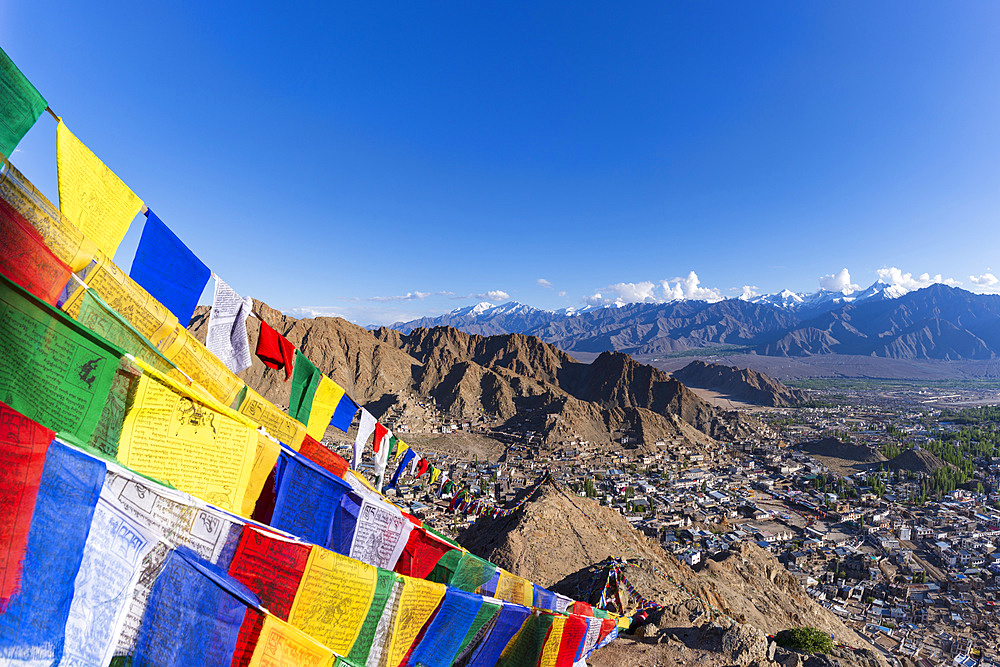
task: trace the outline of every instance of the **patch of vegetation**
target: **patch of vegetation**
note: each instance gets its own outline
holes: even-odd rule
[[[807,653],[830,653],[833,649],[833,641],[829,634],[823,632],[813,627],[805,626],[798,628],[783,630],[776,635],[775,641],[778,645],[790,650]]]

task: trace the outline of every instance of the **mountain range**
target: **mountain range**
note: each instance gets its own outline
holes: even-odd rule
[[[490,335],[518,333],[536,336],[564,351],[582,353],[618,351],[636,355],[672,355],[700,350],[708,352],[727,350],[786,357],[837,354],[861,355],[900,359],[986,360],[1000,357],[1000,295],[982,295],[938,283],[912,292],[881,281],[862,291],[822,291],[809,295],[786,292],[747,299],[730,299],[714,302],[685,300],[662,303],[636,303],[574,311],[544,311],[515,301],[496,306],[485,302],[436,317],[396,323],[390,327],[407,334],[416,329],[447,325],[472,334]]]
[[[651,443],[679,438],[695,444],[711,444],[709,438],[732,439],[754,433],[762,426],[754,420],[718,410],[668,374],[619,352],[606,352],[589,364],[577,361],[563,351],[532,336],[517,334],[482,336],[447,327],[414,330],[408,334],[386,328],[371,331],[335,317],[296,320],[255,300],[254,310],[326,374],[393,428],[403,423],[412,430],[427,430],[439,412],[457,419],[476,419],[486,415],[496,429],[506,433],[534,432],[546,444],[584,440],[597,445],[613,442]],[[255,357],[250,368],[239,374],[247,385],[280,407],[288,407],[291,383],[285,381],[284,373],[268,369]],[[209,308],[198,307],[188,328],[202,341],[206,333]],[[251,317],[247,322],[251,350],[256,347],[261,322]]]

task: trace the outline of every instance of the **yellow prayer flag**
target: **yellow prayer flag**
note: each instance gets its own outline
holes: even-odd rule
[[[410,449],[410,448],[406,443],[401,440],[399,440],[397,445],[397,449],[396,454],[394,460],[398,460],[406,451]]]
[[[113,172],[68,130],[60,119],[57,129],[57,167],[60,210],[89,238],[95,242],[100,250],[109,256],[114,255],[132,221],[143,207],[143,202]]]
[[[533,586],[526,580],[503,569],[502,568],[497,586],[495,597],[510,602],[530,607],[532,606],[534,591]]]
[[[248,667],[332,667],[336,658],[332,651],[294,627],[269,614],[266,616]]]
[[[246,517],[251,516],[269,475],[275,466],[281,450],[280,445],[261,433],[257,433],[257,447],[242,505],[241,516]]]
[[[364,563],[314,545],[311,552],[292,606],[289,615],[289,623],[323,643],[336,653],[344,655],[349,653],[361,630],[374,596],[377,582],[377,568]]]
[[[276,407],[251,388],[247,386],[246,395],[239,407],[239,412],[260,425],[272,436],[296,451],[300,449],[306,433],[303,425]]]
[[[340,385],[326,377],[322,376],[313,398],[310,412],[306,429],[307,434],[317,441],[321,440],[345,391]]]
[[[567,618],[564,616],[557,616],[552,619],[552,623],[543,647],[538,665],[540,667],[556,667],[557,661],[561,646],[561,640]]]
[[[390,637],[387,665],[399,665],[411,647],[417,635],[434,612],[445,595],[446,585],[408,577],[405,577]]]
[[[431,485],[435,484],[441,473],[440,469],[435,468],[432,472],[431,475]]]
[[[125,416],[117,459],[124,465],[138,472],[169,483],[179,489],[223,509],[236,512],[241,511],[257,449],[257,433],[246,419],[221,405],[213,406],[197,393],[187,390],[140,363],[144,371],[138,382],[134,400]]]

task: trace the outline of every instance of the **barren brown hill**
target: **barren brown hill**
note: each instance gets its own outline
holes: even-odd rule
[[[534,337],[516,334],[486,337],[469,335],[446,327],[416,330],[407,336],[386,328],[372,332],[337,318],[294,319],[255,300],[255,312],[300,349],[323,372],[345,387],[350,395],[380,416],[391,406],[404,418],[421,401],[429,400],[441,411],[456,417],[495,416],[501,420],[500,431],[536,431],[546,443],[577,438],[598,444],[614,442],[625,435],[640,443],[682,437],[696,444],[710,444],[709,436],[730,439],[754,430],[754,424],[727,418],[662,371],[640,364],[620,352],[601,355],[592,365],[584,364]],[[282,373],[267,369],[254,357],[253,366],[240,375],[248,385],[282,407],[287,406],[290,388]],[[207,331],[208,308],[198,308],[189,327],[201,341]],[[260,323],[254,317],[247,321],[252,348],[256,346]]]
[[[866,445],[849,442],[844,442],[834,437],[826,437],[819,440],[799,444],[797,447],[839,474],[847,474],[869,468],[873,464],[877,464],[886,460],[885,456],[875,448]]]
[[[944,467],[948,464],[929,451],[915,446],[886,461],[884,465],[887,470],[908,471],[930,475],[937,469]]]
[[[717,391],[736,400],[763,406],[779,407],[797,405],[807,400],[808,394],[801,390],[789,388],[780,382],[762,373],[752,370],[695,360],[686,366],[672,373],[673,377],[689,386]]]
[[[658,543],[639,532],[619,513],[552,483],[546,483],[522,506],[511,515],[495,519],[484,515],[458,537],[462,546],[520,576],[574,598],[596,602],[606,580],[599,565],[610,557],[626,559],[625,575],[641,596],[665,606],[663,622],[678,634],[708,621],[748,624],[770,634],[789,628],[809,625],[834,634],[839,642],[859,647],[868,645],[830,612],[812,600],[784,567],[772,556],[751,543],[741,543],[711,559],[696,572],[662,549]],[[635,612],[635,601],[626,594],[626,612]],[[613,664],[595,660],[594,664]]]

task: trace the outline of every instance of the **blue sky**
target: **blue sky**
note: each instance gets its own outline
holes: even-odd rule
[[[975,291],[1000,291],[1000,90],[1000,3],[938,2],[374,3],[160,3],[9,0],[0,5],[0,43],[75,134],[119,174],[208,265],[239,291],[287,311],[337,313],[365,325],[439,313],[482,300],[516,299],[538,307],[557,308],[595,301],[737,296],[743,292],[813,291],[820,286],[868,285],[880,276],[911,286],[948,279]],[[55,123],[44,114],[12,159],[55,200]],[[141,229],[137,222],[117,256],[128,267]]]

